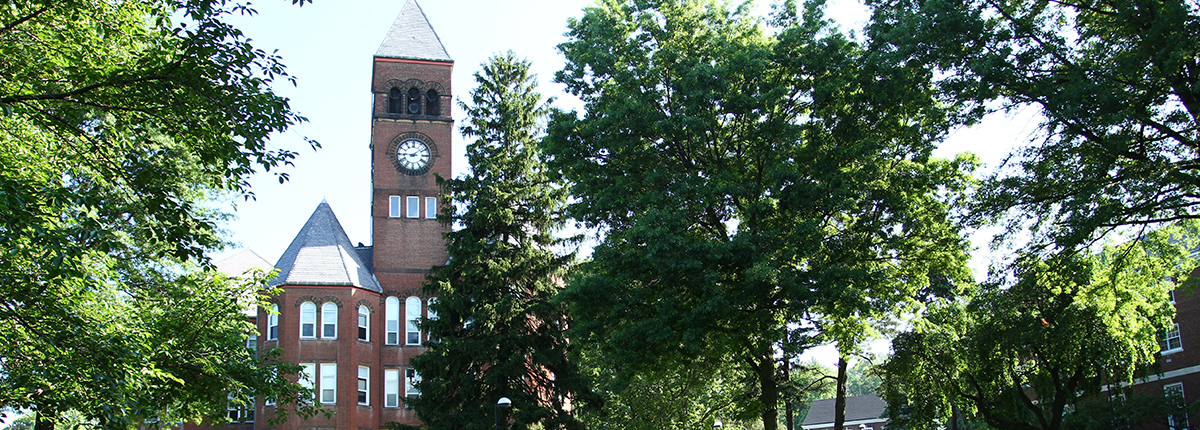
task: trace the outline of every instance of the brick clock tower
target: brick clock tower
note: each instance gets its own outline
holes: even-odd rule
[[[256,316],[259,332],[253,347],[282,350],[281,359],[303,367],[298,382],[314,390],[314,403],[333,416],[320,415],[304,420],[264,398],[255,405],[230,405],[231,429],[381,429],[388,423],[421,425],[414,412],[405,407],[405,397],[419,395],[414,386],[420,377],[409,367],[409,358],[424,351],[427,338],[417,325],[422,318],[437,318],[428,308],[437,298],[423,296],[420,287],[431,267],[446,263],[448,255],[442,234],[450,229],[437,221],[440,197],[434,174],[451,177],[451,141],[454,123],[451,117],[451,78],[453,63],[416,0],[408,0],[373,58],[371,132],[372,203],[370,208],[373,246],[353,246],[329,204],[322,201],[275,265],[279,272],[269,283],[283,292],[272,298],[273,313],[261,308]],[[290,414],[285,423],[268,425],[277,412]]]
[[[374,57],[371,89],[373,97],[371,144],[372,160],[372,200],[371,211],[374,253],[373,270],[384,290],[417,291],[431,266],[444,264],[448,258],[442,233],[449,230],[436,220],[440,191],[433,177],[435,173],[445,178],[451,178],[451,139],[454,123],[451,117],[451,76],[453,64],[418,4],[413,0],[409,0]]]

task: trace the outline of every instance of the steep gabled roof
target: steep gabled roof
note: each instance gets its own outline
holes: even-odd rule
[[[215,268],[226,275],[232,277],[238,277],[243,276],[244,272],[252,268],[256,268],[265,271],[269,271],[273,269],[272,265],[252,250],[247,248],[240,251],[219,261],[214,263]]]
[[[845,414],[845,421],[848,423],[856,421],[880,422],[885,421],[884,416],[886,404],[881,398],[873,394],[865,395],[846,397]],[[802,425],[805,428],[818,428],[834,423],[835,399],[814,400]]]
[[[427,60],[453,62],[449,56],[416,0],[408,0],[374,56],[383,57]]]
[[[288,285],[353,286],[377,292],[383,292],[368,265],[364,264],[328,203],[322,200],[275,266],[281,272],[269,284],[273,286]]]

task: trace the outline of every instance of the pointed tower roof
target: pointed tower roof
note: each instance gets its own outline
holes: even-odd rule
[[[449,56],[416,0],[408,0],[374,56],[381,57],[399,58],[453,62]]]
[[[327,202],[322,201],[317,207],[275,266],[280,272],[269,284],[273,286],[291,285],[353,286],[377,292],[383,291],[367,265],[365,265]]]

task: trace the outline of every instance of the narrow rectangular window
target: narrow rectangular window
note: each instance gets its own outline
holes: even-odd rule
[[[1169,400],[1169,402],[1177,412],[1168,415],[1168,424],[1171,430],[1185,430],[1189,428],[1188,417],[1186,410],[1187,404],[1182,383],[1163,385],[1164,394]]]
[[[412,368],[406,368],[405,389],[405,397],[414,397],[420,395],[417,385],[421,379],[418,373]]]
[[[267,340],[277,340],[278,334],[279,310],[278,305],[272,304],[271,307],[271,311],[267,318],[268,322]]]
[[[322,338],[337,338],[337,305],[332,302],[327,302],[322,305],[322,323],[323,329],[322,334]]]
[[[401,200],[400,196],[389,196],[389,217],[397,218],[401,216]]]
[[[247,339],[246,344],[247,348],[253,351],[257,351],[257,341],[258,337],[257,334],[250,334]]]
[[[311,302],[304,302],[300,308],[300,338],[312,338],[316,337],[316,305]]]
[[[358,313],[358,339],[364,341],[369,341],[368,334],[369,330],[369,309],[365,306],[360,305]]]
[[[320,398],[321,403],[326,404],[334,404],[336,401],[336,363],[321,363],[320,370],[321,371]]]
[[[300,399],[301,402],[306,404],[311,403],[316,393],[313,392],[317,378],[316,372],[318,366],[314,363],[300,363],[302,369],[298,376],[298,384],[308,390],[307,399]]]
[[[427,318],[430,322],[438,319],[437,313],[434,309],[434,306],[437,302],[437,298],[436,297],[428,299]],[[433,342],[434,339],[431,329],[426,331],[430,333],[428,339]]]
[[[385,401],[384,407],[399,407],[399,400],[399,369],[385,369],[385,385],[384,389]]]
[[[419,205],[420,199],[418,196],[407,196],[407,218],[418,218],[420,213]]]
[[[369,405],[369,400],[368,396],[370,372],[369,367],[365,366],[358,366],[357,393],[357,400],[360,405]]]
[[[386,336],[385,343],[388,345],[399,345],[400,303],[398,297],[387,297],[385,304],[385,322]]]
[[[1176,323],[1171,325],[1169,329],[1164,332],[1160,342],[1160,346],[1163,353],[1173,353],[1182,350],[1181,338],[1179,324]]]
[[[437,210],[436,197],[425,197],[425,218],[432,219],[437,219]]]
[[[408,297],[406,300],[406,345],[421,345],[421,338],[419,328],[419,323],[421,316],[421,300],[416,297]]]

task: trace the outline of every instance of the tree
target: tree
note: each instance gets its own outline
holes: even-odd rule
[[[703,428],[712,428],[715,422],[722,422],[724,428],[738,429],[740,423],[756,424],[760,410],[754,396],[747,394],[754,378],[741,367],[731,367],[715,361],[692,360],[686,365],[664,361],[626,378],[595,348],[587,348],[582,366],[603,402],[604,408],[591,408],[580,416],[589,429],[638,430],[677,430]]]
[[[477,139],[466,147],[471,173],[463,178],[439,181],[449,198],[462,209],[444,212],[442,222],[454,222],[461,228],[446,234],[450,262],[433,269],[424,291],[439,298],[431,307],[438,317],[424,321],[432,339],[428,350],[410,361],[422,379],[418,386],[422,396],[406,399],[431,429],[492,429],[495,402],[503,396],[513,401],[512,416],[518,428],[581,428],[572,410],[590,399],[576,363],[569,359],[570,346],[564,336],[567,325],[566,307],[555,299],[574,254],[559,255],[555,251],[567,242],[553,235],[563,225],[562,211],[567,198],[566,190],[550,181],[538,145],[548,110],[536,88],[535,77],[529,73],[530,64],[511,53],[491,58],[475,76],[477,87],[471,92],[471,105],[462,104],[469,116],[461,132]]]
[[[11,1],[0,7],[0,209],[0,339],[0,406],[35,411],[38,429],[51,429],[59,416],[74,411],[103,428],[128,428],[145,420],[174,421],[224,418],[228,396],[243,404],[263,395],[287,403],[302,389],[283,378],[295,368],[246,351],[244,338],[255,329],[242,315],[238,299],[259,290],[259,282],[237,283],[203,268],[206,253],[222,244],[216,228],[223,215],[206,205],[214,195],[251,196],[246,178],[258,169],[269,170],[289,163],[295,153],[267,148],[267,137],[303,120],[268,87],[275,78],[287,76],[277,58],[251,46],[238,30],[221,21],[229,13],[254,13],[244,5],[217,1],[137,0]]]
[[[965,415],[982,417],[991,427],[1012,430],[1078,428],[1069,424],[1069,412],[1090,399],[1102,398],[1101,388],[1126,386],[1155,363],[1159,349],[1156,341],[1158,331],[1169,323],[1174,309],[1164,301],[1175,280],[1194,269],[1196,263],[1176,265],[1190,247],[1178,242],[1178,237],[1195,237],[1195,227],[1186,230],[1175,226],[1158,231],[1138,241],[1110,247],[1100,254],[1059,254],[1043,260],[1030,255],[1019,260],[1014,283],[988,283],[970,300],[948,300],[933,306],[913,331],[899,335],[893,341],[894,356],[885,366],[885,391],[895,421],[906,428],[933,428],[959,410]]]
[[[782,365],[818,340],[833,339],[850,352],[869,321],[882,321],[934,292],[951,292],[966,278],[964,245],[949,211],[966,186],[970,159],[940,160],[929,155],[948,123],[921,76],[903,65],[884,63],[838,32],[822,17],[818,3],[807,4],[802,18],[789,2],[775,19],[772,36],[744,5],[735,9],[706,0],[606,1],[587,9],[583,17],[569,23],[568,42],[559,46],[568,63],[556,78],[584,102],[584,112],[553,114],[547,144],[552,170],[562,172],[577,200],[570,207],[571,216],[601,232],[601,241],[563,296],[572,304],[574,339],[600,346],[614,369],[631,376],[659,361],[686,366],[692,360],[712,360],[754,375],[752,389],[764,429],[777,428],[777,409],[788,383]]]
[[[1026,231],[1024,223],[1032,223],[1036,246],[1051,245],[1050,251],[1089,244],[1121,226],[1152,227],[1174,220],[1199,218],[1200,133],[1200,13],[1194,3],[1180,0],[1048,2],[1020,0],[955,1],[925,0],[876,0],[868,3],[876,9],[869,30],[873,48],[912,64],[926,64],[940,76],[938,83],[946,99],[962,103],[965,119],[975,118],[990,107],[1036,107],[1043,116],[1041,141],[1011,155],[1012,169],[994,175],[982,190],[976,212],[982,220],[1013,213],[1014,231]]]

